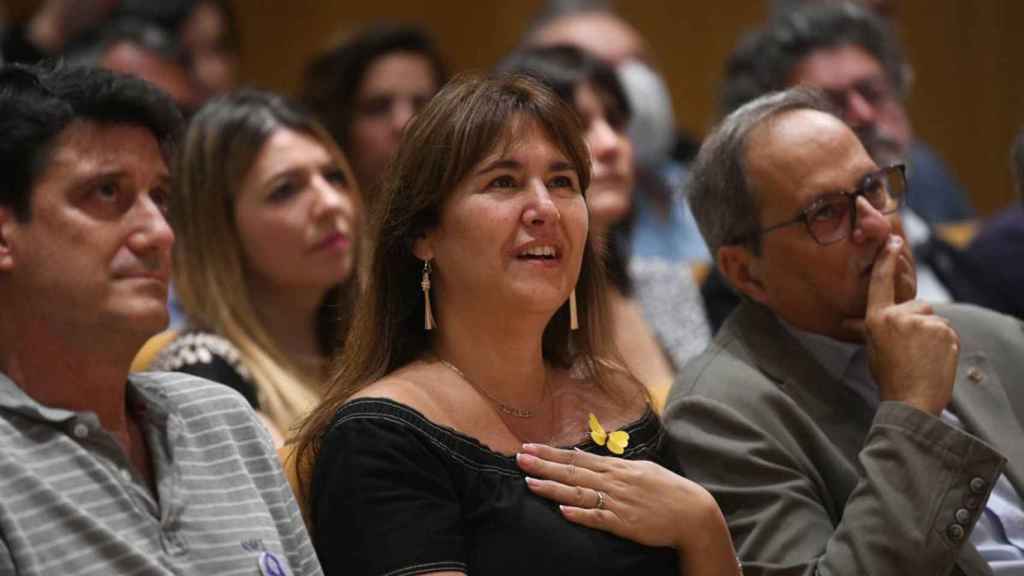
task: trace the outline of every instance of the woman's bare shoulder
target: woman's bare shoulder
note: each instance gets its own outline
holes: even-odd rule
[[[372,383],[353,395],[350,400],[362,398],[384,398],[410,407],[416,410],[429,420],[441,425],[451,425],[443,393],[444,378],[449,375],[433,366],[417,361],[399,369]]]

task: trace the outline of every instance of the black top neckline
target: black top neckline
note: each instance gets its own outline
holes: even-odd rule
[[[397,416],[402,423],[410,426],[434,440],[462,452],[476,452],[475,456],[501,461],[519,473],[519,468],[515,461],[516,454],[509,455],[496,451],[475,437],[450,427],[436,423],[428,418],[420,411],[408,405],[388,398],[378,397],[363,397],[348,401],[338,411],[330,429],[351,418],[364,418]],[[642,454],[646,454],[661,441],[662,429],[658,417],[648,404],[643,414],[637,419],[620,428],[609,430],[626,430],[630,436],[630,441],[622,455],[611,454],[607,447],[596,444],[588,435],[586,439],[574,445],[553,447],[566,450],[576,449],[595,454],[633,459]],[[587,421],[582,421],[581,428],[588,426]]]

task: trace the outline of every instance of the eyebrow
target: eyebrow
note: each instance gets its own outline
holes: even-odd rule
[[[818,194],[800,210],[802,212],[807,209],[812,207],[829,197],[840,196],[848,196],[862,190],[871,180],[877,178],[886,168],[875,168],[862,176],[852,188],[842,189],[835,189]]]
[[[72,175],[72,182],[71,187],[75,188],[80,187],[86,187],[103,181],[118,180],[125,178],[133,177],[130,170],[119,167],[112,168],[100,168],[90,173]],[[169,171],[163,170],[157,173],[155,178],[159,184],[168,186],[172,183],[172,178]],[[85,169],[81,172],[88,172]]]
[[[263,186],[268,187],[272,187],[282,181],[286,181],[302,174],[304,170],[304,167],[295,167],[293,166],[273,173],[264,181]]]
[[[475,172],[477,176],[485,174],[493,171],[505,169],[512,170],[522,169],[523,164],[516,160],[507,158],[502,158],[488,164]],[[555,160],[548,166],[547,171],[552,172],[571,171],[575,172],[574,166],[569,162],[565,160]]]

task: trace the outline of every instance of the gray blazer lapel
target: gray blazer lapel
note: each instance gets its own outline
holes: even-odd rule
[[[730,321],[736,325],[730,329],[743,341],[752,361],[771,378],[809,415],[818,422],[822,430],[846,457],[851,467],[859,467],[858,456],[874,416],[874,410],[859,396],[843,383],[832,378],[829,374],[767,308],[751,302],[744,302]],[[852,484],[844,489],[847,494],[854,488]]]

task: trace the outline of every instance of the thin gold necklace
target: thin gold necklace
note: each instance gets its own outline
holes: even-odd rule
[[[472,387],[497,406],[502,413],[519,418],[527,419],[534,417],[536,408],[530,409],[510,406],[493,397],[467,377],[463,371],[450,362],[438,357],[438,361],[468,383]],[[545,385],[544,394],[546,397],[547,391],[547,382],[545,376]],[[545,400],[542,396],[541,403]]]

